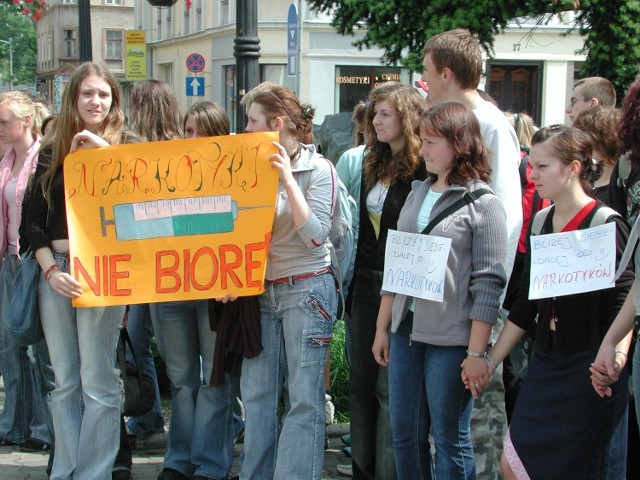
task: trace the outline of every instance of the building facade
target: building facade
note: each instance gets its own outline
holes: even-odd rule
[[[38,82],[37,89],[48,97],[57,111],[62,93],[70,74],[79,63],[80,46],[78,1],[86,0],[48,0],[48,7],[36,25],[37,51],[37,62],[36,71]],[[125,32],[134,28],[134,3],[141,3],[136,0],[90,0],[91,32],[91,49],[93,61],[105,63],[119,80],[124,81],[125,64],[124,39]]]
[[[356,37],[339,36],[330,24],[330,17],[313,11],[303,2],[293,1],[299,9],[301,31],[299,38],[299,74],[289,77],[287,65],[287,16],[292,0],[272,0],[268,2],[258,2],[258,33],[260,40],[260,80],[267,80],[290,87],[299,94],[300,98],[317,106],[317,121],[321,122],[325,115],[349,111],[379,83],[390,79],[410,83],[420,76],[404,68],[383,66],[380,61],[382,51],[377,49],[358,50],[351,45]],[[145,1],[136,2],[135,20],[136,28],[146,31],[148,51],[148,75],[171,83],[183,108],[200,99],[208,99],[223,104],[233,121],[236,109],[234,39],[236,35],[236,0],[179,0],[170,8],[155,8]],[[547,24],[539,24],[538,19],[513,22],[496,40],[494,57],[486,61],[486,76],[480,85],[493,95],[503,109],[530,113],[539,125],[566,121],[564,109],[574,82],[574,75],[585,56],[577,52],[582,48],[582,38],[575,32],[570,32],[571,15],[563,21],[555,17]],[[189,71],[185,62],[194,53],[203,55],[206,65],[204,71],[195,74]],[[193,76],[204,76],[204,96],[192,96],[189,87]]]
[[[147,0],[90,0],[93,60],[105,62],[123,84],[126,100],[131,83],[125,80],[125,32],[131,30],[144,31],[146,39],[146,75],[166,82],[171,85],[183,109],[204,98],[224,105],[234,126],[238,105],[236,96],[234,42],[236,35],[236,0],[177,0],[173,6],[166,8],[153,7]],[[388,79],[410,84],[421,75],[405,68],[384,66],[380,60],[383,52],[376,48],[359,50],[351,45],[357,37],[339,36],[332,26],[330,16],[312,11],[304,1],[293,0],[298,10],[300,31],[299,36],[296,75],[290,76],[288,65],[288,14],[292,0],[258,1],[258,35],[260,39],[260,79],[287,86],[298,93],[300,98],[316,106],[316,122],[321,123],[326,115],[350,111],[357,102],[366,98],[371,89]],[[494,97],[502,109],[530,113],[539,126],[567,121],[564,111],[579,68],[585,57],[579,52],[583,44],[582,38],[570,28],[572,17],[568,13],[563,20],[556,17],[547,23],[525,19],[511,24],[496,38],[494,55],[486,60],[486,74],[480,86]],[[42,92],[59,100],[65,79],[78,62],[78,0],[49,0],[50,7],[37,25],[38,50],[37,67]],[[195,56],[205,59],[202,71],[192,72],[188,62]]]

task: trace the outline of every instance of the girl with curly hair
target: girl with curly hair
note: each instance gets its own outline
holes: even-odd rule
[[[415,130],[425,106],[422,96],[412,87],[390,81],[374,89],[369,96],[365,129],[366,144],[359,201],[359,233],[354,278],[350,287],[347,311],[350,315],[351,338],[352,342],[350,388],[351,401],[350,420],[352,447],[352,465],[354,478],[371,478],[392,480],[396,478],[389,414],[387,379],[387,368],[377,364],[371,354],[376,328],[376,319],[380,303],[380,293],[388,229],[396,229],[399,213],[411,189],[411,182],[416,179],[422,180],[427,176],[424,164],[419,156],[420,142]]]

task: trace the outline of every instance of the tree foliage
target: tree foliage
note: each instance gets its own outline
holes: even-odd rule
[[[332,25],[343,35],[364,34],[353,44],[359,48],[377,46],[384,50],[383,61],[387,64],[402,64],[417,71],[421,70],[421,51],[426,40],[435,34],[458,27],[467,28],[474,33],[487,52],[492,55],[495,36],[503,30],[511,20],[520,17],[534,17],[548,18],[552,14],[576,10],[575,27],[585,38],[584,50],[588,57],[581,72],[585,76],[599,75],[610,79],[621,92],[635,78],[640,60],[640,25],[637,21],[640,13],[640,1],[636,0],[307,0],[312,8],[332,15]]]
[[[7,8],[0,2],[0,25],[4,25],[0,32],[0,40],[11,42],[13,53],[13,84],[33,84],[36,68],[36,35],[35,26],[32,20],[11,8]],[[9,82],[9,44],[0,41],[0,77],[5,85]]]

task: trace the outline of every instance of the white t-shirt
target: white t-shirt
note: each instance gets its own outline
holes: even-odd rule
[[[503,204],[506,214],[506,220],[508,239],[507,259],[505,264],[506,272],[510,277],[515,259],[516,252],[522,226],[522,196],[519,172],[520,148],[516,134],[503,113],[493,104],[482,99],[480,105],[472,110],[479,122],[482,136],[490,151],[490,165],[492,170],[490,187]]]

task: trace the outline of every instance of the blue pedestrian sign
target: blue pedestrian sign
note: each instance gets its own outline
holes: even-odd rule
[[[186,96],[204,96],[204,92],[205,86],[204,77],[186,77]]]
[[[298,14],[296,6],[293,2],[289,7],[287,23],[288,28],[287,33],[287,54],[288,76],[296,76],[298,71],[297,62],[299,41],[298,20]]]

